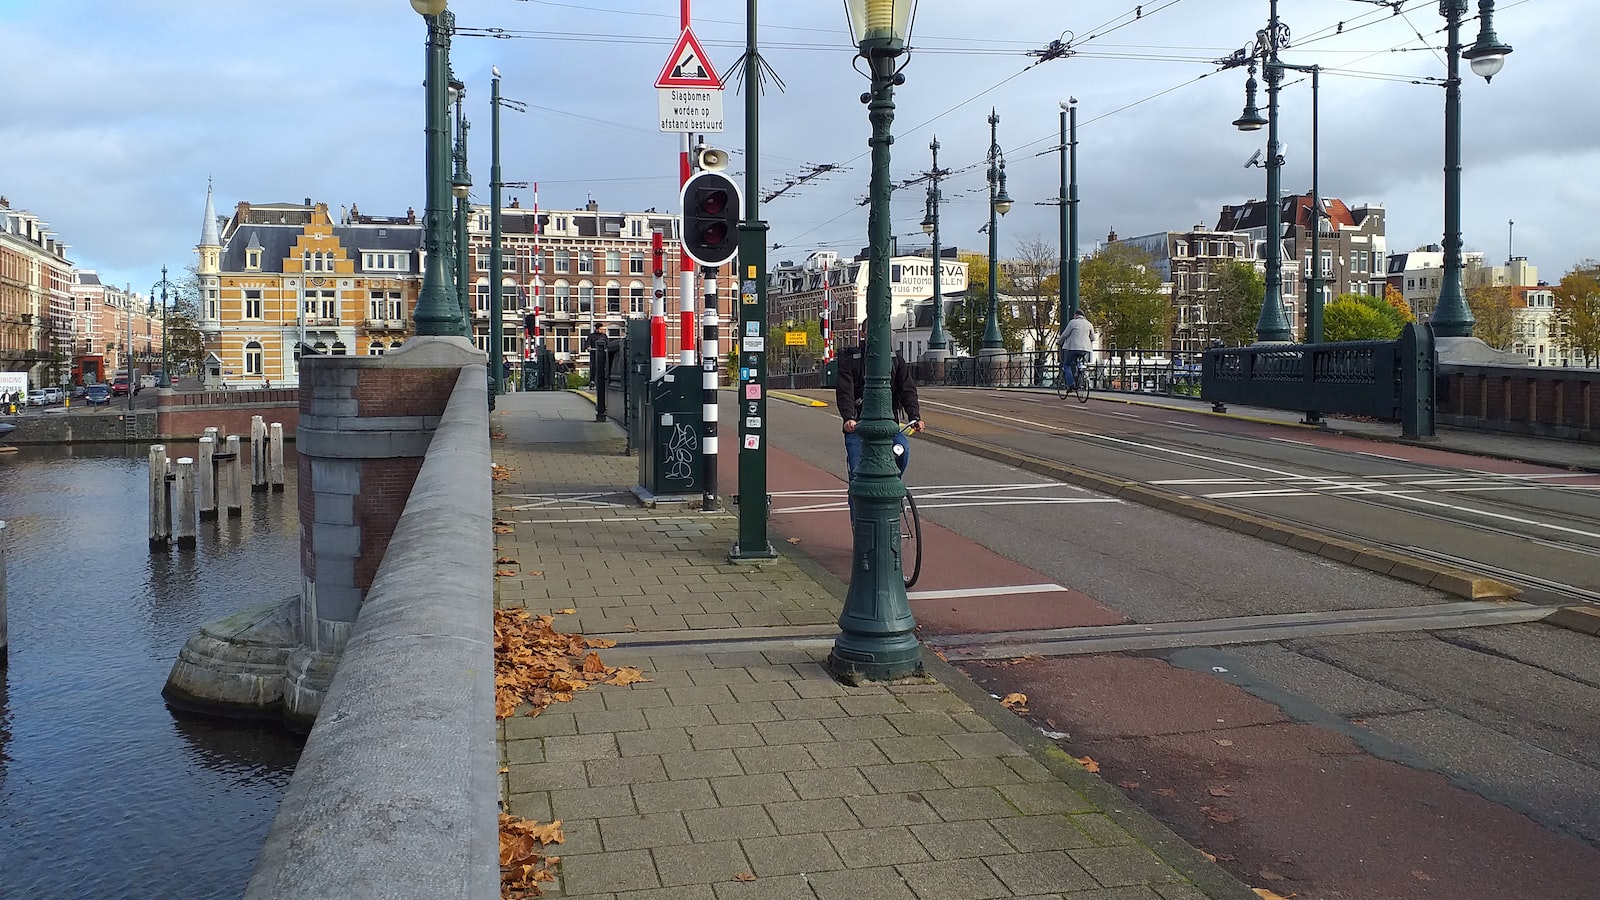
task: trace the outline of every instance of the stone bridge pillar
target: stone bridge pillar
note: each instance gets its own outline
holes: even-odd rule
[[[203,627],[185,646],[163,692],[170,703],[206,711],[258,716],[279,713],[292,728],[308,729],[316,717],[348,636],[406,503],[435,430],[464,367],[486,365],[486,356],[463,338],[417,336],[397,351],[381,356],[302,356],[297,435],[300,584],[297,594],[281,602],[248,610]]]

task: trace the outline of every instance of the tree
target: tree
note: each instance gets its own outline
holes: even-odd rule
[[[1060,259],[1055,245],[1036,235],[1018,243],[1016,258],[1006,267],[1010,274],[1008,292],[1017,298],[1021,334],[1031,339],[1035,348],[1053,348],[1061,326],[1058,313],[1060,298]]]
[[[1102,347],[1130,349],[1166,349],[1170,340],[1171,306],[1149,255],[1136,247],[1118,242],[1110,244],[1085,260],[1080,269],[1081,300],[1087,317],[1098,325]]]
[[[1209,299],[1208,319],[1212,324],[1212,336],[1231,346],[1243,346],[1254,342],[1256,325],[1260,315],[1265,293],[1265,278],[1254,265],[1240,260],[1229,260],[1214,264],[1211,274],[1213,290]]]
[[[1342,294],[1324,307],[1324,339],[1329,342],[1364,340],[1396,340],[1407,322],[1403,313],[1384,299],[1360,294]]]
[[[1404,320],[1409,323],[1416,321],[1415,314],[1405,299],[1403,293],[1392,285],[1385,284],[1384,301],[1400,312]]]
[[[1556,321],[1559,329],[1556,341],[1569,352],[1582,353],[1587,363],[1593,366],[1600,357],[1600,263],[1592,259],[1581,261],[1563,277],[1559,285],[1553,289]]]
[[[1466,290],[1466,297],[1471,313],[1474,318],[1473,335],[1491,347],[1501,350],[1510,349],[1517,338],[1517,317],[1512,289],[1507,286],[1497,286],[1487,283],[1481,283]]]

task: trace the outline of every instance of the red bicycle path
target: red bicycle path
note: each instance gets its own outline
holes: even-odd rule
[[[1041,729],[1067,734],[1058,742],[1075,756],[1094,759],[1103,778],[1245,883],[1302,900],[1500,900],[1593,900],[1600,897],[1600,849],[1548,829],[1437,774],[1373,757],[1345,735],[1291,718],[1281,708],[1211,674],[1182,668],[1154,655],[1112,654],[964,662],[958,667],[992,694],[1024,693],[1029,698],[1026,716]],[[851,551],[841,477],[774,448],[768,451],[768,489],[773,496],[770,540],[804,553],[841,581],[848,581]],[[922,636],[1128,623],[1128,618],[1095,598],[1062,584],[1061,589],[1019,594],[910,600]],[[1051,579],[976,541],[924,520],[923,570],[913,592],[1051,584]],[[838,510],[787,512],[819,504],[819,493],[840,505]]]

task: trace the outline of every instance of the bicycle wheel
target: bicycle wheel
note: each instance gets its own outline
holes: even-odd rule
[[[1064,368],[1057,373],[1056,382],[1056,391],[1058,395],[1058,399],[1064,400],[1071,392],[1071,386],[1067,380],[1065,368]]]
[[[1087,370],[1081,369],[1077,373],[1075,379],[1075,390],[1078,401],[1082,404],[1086,403],[1089,397],[1089,382]]]
[[[905,585],[908,589],[915,584],[919,576],[922,557],[922,534],[920,526],[920,519],[914,499],[908,489],[902,500],[900,511],[901,556]]]

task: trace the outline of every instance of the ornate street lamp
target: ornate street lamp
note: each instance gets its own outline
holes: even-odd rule
[[[1268,26],[1257,32],[1255,44],[1222,63],[1236,65],[1250,59],[1246,106],[1243,114],[1232,123],[1241,131],[1256,131],[1266,124],[1268,131],[1265,166],[1266,170],[1266,192],[1265,291],[1262,308],[1256,327],[1257,342],[1290,342],[1293,338],[1282,300],[1281,257],[1282,230],[1280,206],[1282,151],[1278,138],[1278,96],[1283,76],[1278,60],[1278,50],[1289,43],[1289,28],[1278,20],[1277,0],[1270,1]],[[1267,82],[1268,110],[1264,120],[1256,106],[1255,61],[1258,57],[1262,62],[1263,76]]]
[[[1475,320],[1466,301],[1462,283],[1461,184],[1461,83],[1458,60],[1463,56],[1470,60],[1472,70],[1489,81],[1502,67],[1511,47],[1500,42],[1492,27],[1494,0],[1479,0],[1480,33],[1475,44],[1463,54],[1459,34],[1461,19],[1467,9],[1467,0],[1440,0],[1440,14],[1447,19],[1447,66],[1445,122],[1443,281],[1430,323],[1437,337],[1471,337]]]
[[[465,333],[469,339],[473,337],[472,297],[468,230],[471,211],[469,200],[472,184],[467,162],[467,134],[471,126],[464,116],[463,108],[465,89],[464,84],[453,79],[449,83],[449,95],[455,106],[455,143],[452,155],[454,166],[450,190],[454,203],[453,261],[455,266],[455,295]]]
[[[459,308],[451,300],[445,263],[451,241],[448,233],[450,188],[446,165],[451,153],[448,129],[448,51],[455,18],[447,9],[447,0],[409,0],[413,9],[425,18],[428,29],[425,93],[426,101],[425,132],[426,136],[424,252],[426,257],[422,285],[414,314],[418,336],[461,336],[462,328]]]
[[[891,450],[896,427],[892,412],[889,259],[891,240],[889,169],[894,86],[905,82],[897,61],[905,52],[916,0],[845,0],[853,41],[867,67],[871,88],[861,99],[869,106],[871,159],[868,282],[866,300],[867,346],[864,373],[863,413],[856,427],[863,438],[863,456],[849,487],[855,512],[850,583],[839,625],[841,630],[829,658],[829,670],[843,677],[888,680],[912,674],[921,668],[921,650],[905,590],[900,554],[899,507],[905,491]]]
[[[991,144],[988,155],[988,169],[987,176],[990,198],[988,232],[988,297],[986,321],[981,350],[982,355],[997,355],[1005,352],[998,316],[997,269],[997,216],[1004,216],[1014,204],[1006,192],[1005,162],[996,138],[996,128],[999,118],[993,107],[988,120],[991,127]]]
[[[155,310],[155,298],[159,294],[161,303],[162,331],[161,344],[162,374],[158,389],[170,389],[172,376],[168,351],[169,344],[168,323],[169,290],[175,303],[177,296],[177,289],[168,279],[168,269],[164,265],[161,270],[163,278],[152,286],[151,297],[147,313],[153,317]],[[137,386],[130,359],[129,372],[129,391],[131,396]]]

